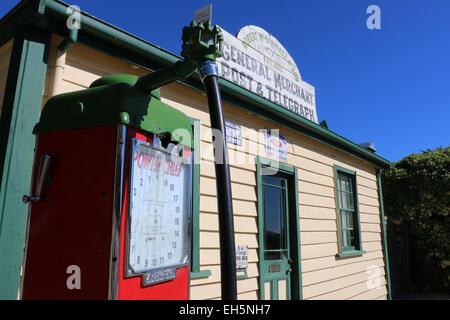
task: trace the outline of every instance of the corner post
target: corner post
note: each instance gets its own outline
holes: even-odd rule
[[[380,209],[380,214],[382,230],[383,240],[383,247],[385,262],[385,270],[387,283],[388,299],[392,301],[391,290],[390,271],[389,267],[388,244],[387,245],[386,225],[384,211],[383,199],[382,190],[382,184],[381,179],[382,169],[377,169],[377,183],[379,195]]]
[[[26,239],[28,212],[28,204],[22,203],[22,196],[30,192],[35,143],[36,139],[31,130],[36,122],[38,122],[40,114],[47,67],[47,57],[50,40],[50,34],[36,29],[32,30],[28,29],[15,36],[11,55],[4,100],[0,123],[0,178],[1,182],[0,197],[0,256],[2,260],[0,264],[0,299],[15,299],[20,298],[19,294],[22,264],[26,245]]]

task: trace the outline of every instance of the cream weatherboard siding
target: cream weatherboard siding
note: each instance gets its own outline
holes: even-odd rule
[[[12,50],[12,47],[14,40],[12,39],[5,44],[0,48],[0,115],[2,110],[3,105],[3,101],[7,79],[8,71],[9,70],[10,58]]]
[[[254,115],[250,115],[225,103],[225,118],[241,125],[243,136],[250,136],[250,139],[244,139],[242,148],[230,145],[230,159],[237,159],[233,155],[247,152],[242,158],[248,163],[235,163],[231,165],[231,174],[236,235],[236,245],[249,245],[249,261],[248,280],[253,278],[256,288],[258,275],[257,236],[256,171],[255,158],[257,150],[264,156],[264,146],[258,143],[258,128],[278,128],[281,133],[287,136],[288,148],[288,164],[296,166],[299,170],[299,208],[301,239],[303,299],[373,299],[386,296],[380,222],[380,218],[375,168],[368,164],[322,144],[268,122]],[[185,88],[177,83],[162,89],[163,101],[201,120],[202,126],[202,156],[207,160],[201,163],[200,206],[200,244],[201,252],[200,256],[202,269],[212,270],[213,277],[192,281],[191,294],[193,299],[220,298],[220,282],[217,212],[215,193],[214,167],[212,162],[210,125],[205,96],[199,93]],[[357,178],[361,225],[362,247],[366,252],[363,256],[337,260],[335,256],[338,252],[337,219],[334,174],[333,164],[357,171]],[[243,280],[238,280],[239,298],[259,295],[244,290],[250,289],[247,283],[239,285]],[[377,289],[368,290],[367,279],[375,274],[379,276]],[[377,279],[372,279],[373,283],[377,283]]]
[[[298,168],[298,190],[301,248],[302,290],[304,299],[386,299],[387,295],[383,253],[379,202],[375,166],[256,116],[224,102],[225,118],[241,126],[243,139],[241,147],[229,145],[229,152],[232,187],[236,245],[248,245],[248,260],[247,278],[238,280],[238,299],[259,299],[258,242],[258,223],[256,177],[256,154],[265,157],[264,137],[258,129],[267,128],[277,129],[287,137],[288,165]],[[200,230],[200,270],[210,270],[212,276],[191,280],[190,299],[220,299],[220,259],[216,192],[209,116],[206,95],[176,82],[161,88],[162,101],[201,121],[200,210],[199,226]],[[340,259],[336,258],[339,246],[334,173],[334,164],[356,172],[361,226],[362,248],[366,253],[361,256]],[[76,44],[67,54],[59,92],[68,92],[86,88],[96,79],[107,74],[122,73],[141,75],[147,71],[80,44]],[[52,71],[50,67],[44,95],[48,99],[52,80]],[[52,51],[63,38],[52,36]]]
[[[91,83],[100,77],[110,74],[121,73],[142,75],[148,72],[118,59],[112,57],[83,45],[76,44],[67,52],[64,65],[62,66],[63,70],[62,81],[59,83],[54,83],[54,79],[56,51],[58,46],[64,38],[56,35],[52,35],[49,57],[49,65],[47,73],[47,79],[44,94],[44,104],[50,98],[51,88],[54,85],[59,86],[58,92],[61,93],[80,90],[88,88]]]

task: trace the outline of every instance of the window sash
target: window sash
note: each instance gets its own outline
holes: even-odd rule
[[[337,168],[336,173],[336,188],[338,200],[338,214],[340,230],[340,242],[342,251],[349,251],[361,249],[358,240],[360,238],[359,229],[359,220],[357,214],[356,178],[354,174],[340,171]]]
[[[286,224],[287,204],[286,200],[287,194],[287,182],[285,178],[264,176],[262,183],[263,190],[264,230],[264,255],[266,260],[277,260],[282,259],[283,255],[287,258],[287,222]],[[273,193],[270,196],[269,193]],[[274,230],[269,230],[270,228]]]
[[[354,212],[350,211],[340,211],[341,223],[341,236],[342,248],[345,250],[355,250],[355,245],[354,245],[356,238],[355,240],[354,234],[355,230],[354,225]]]

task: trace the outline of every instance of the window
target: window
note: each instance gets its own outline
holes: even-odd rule
[[[337,200],[338,216],[340,252],[337,256],[340,257],[344,257],[363,254],[361,243],[359,215],[356,178],[356,172],[337,166],[335,166],[336,192]]]
[[[287,180],[276,176],[263,176],[262,179],[264,210],[264,256],[265,260],[278,260],[284,257],[288,258],[287,247],[287,231],[286,227],[287,223],[287,192],[286,194]]]

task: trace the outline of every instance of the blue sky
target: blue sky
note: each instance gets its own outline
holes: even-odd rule
[[[245,25],[255,25],[261,27],[278,39],[297,63],[303,80],[315,86],[318,121],[326,120],[331,130],[357,143],[373,141],[377,150],[377,154],[394,162],[410,154],[450,144],[450,0],[369,0],[286,0],[268,1],[264,0],[190,1],[150,1],[138,0],[116,1],[86,0],[69,0],[68,4],[77,5],[84,11],[170,51],[179,55],[181,50],[181,29],[192,20],[194,11],[209,4],[213,4],[213,22],[234,35]],[[381,30],[369,30],[366,26],[366,21],[370,15],[366,13],[367,6],[377,4],[381,10]],[[0,16],[4,16],[19,0],[1,0],[0,5]]]

